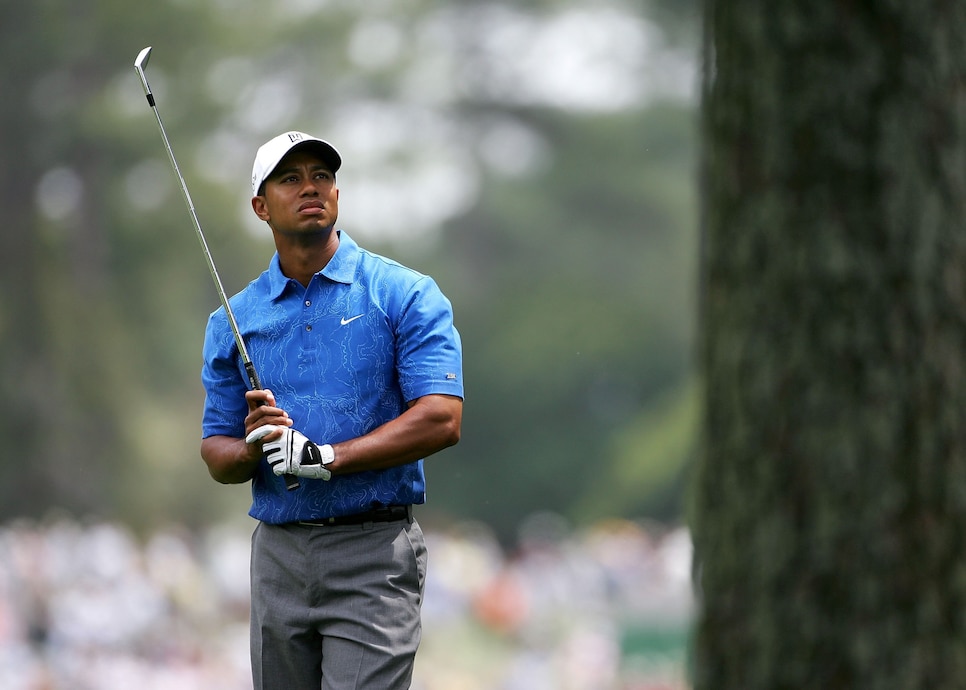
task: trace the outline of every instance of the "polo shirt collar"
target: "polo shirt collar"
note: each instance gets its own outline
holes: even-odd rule
[[[360,258],[360,247],[347,234],[338,230],[339,245],[334,255],[320,273],[330,280],[347,284],[352,284]]]
[[[349,284],[353,282],[360,257],[360,249],[356,242],[342,231],[338,231],[340,241],[336,252],[323,269],[317,273],[335,282]],[[277,251],[272,257],[268,271],[269,275],[271,299],[276,299],[280,297],[291,280],[282,273]]]

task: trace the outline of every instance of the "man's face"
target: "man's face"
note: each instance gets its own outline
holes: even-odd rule
[[[275,232],[287,235],[304,235],[330,231],[335,225],[337,219],[339,190],[336,186],[334,175],[322,159],[309,149],[299,149],[286,155],[265,182],[263,195],[254,197],[252,203],[254,211],[260,219],[268,222]]]

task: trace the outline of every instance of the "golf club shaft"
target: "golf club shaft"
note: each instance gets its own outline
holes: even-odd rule
[[[178,165],[164,127],[144,70],[150,56],[151,46],[141,51],[135,62],[135,68],[144,90],[147,101],[153,112],[172,167],[179,181],[181,190],[192,220],[193,225],[219,298],[235,340],[251,389],[258,390],[262,388],[261,383],[249,354],[210,252],[185,181]],[[284,475],[287,488],[291,490],[299,487],[298,478],[293,475]]]

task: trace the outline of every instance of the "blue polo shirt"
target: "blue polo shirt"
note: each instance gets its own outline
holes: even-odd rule
[[[272,391],[278,404],[294,420],[294,427],[318,444],[335,443],[361,436],[404,413],[408,401],[433,393],[463,397],[461,341],[453,323],[452,306],[431,278],[359,247],[345,232],[340,232],[340,245],[327,266],[314,276],[307,288],[282,274],[277,253],[267,270],[229,301],[262,385]],[[351,514],[386,505],[425,502],[425,478],[422,460],[383,470],[333,476],[329,482],[300,478],[301,488],[289,492],[263,459],[253,479],[251,517],[273,524]],[[222,435],[239,438],[245,435],[247,377],[223,308],[210,315],[204,341],[202,379],[206,392],[202,426],[203,437]]]

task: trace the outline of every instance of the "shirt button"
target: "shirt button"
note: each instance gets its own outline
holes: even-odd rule
[[[306,331],[310,331],[312,330],[312,326],[311,325],[307,325],[306,327]]]
[[[311,306],[311,300],[306,300],[305,302],[305,306],[307,307]]]

